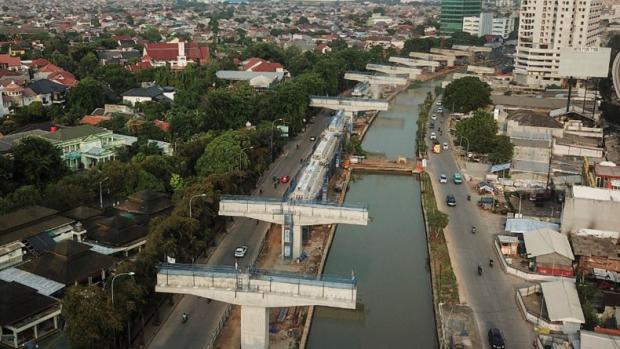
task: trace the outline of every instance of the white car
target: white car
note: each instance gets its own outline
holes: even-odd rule
[[[448,180],[447,176],[445,174],[441,174],[439,180],[439,182],[443,184],[447,184]]]
[[[431,140],[433,140],[437,139],[436,134],[435,132],[431,132],[430,137]]]
[[[234,257],[237,258],[243,258],[246,254],[248,250],[248,247],[246,246],[240,246],[236,248],[234,252]]]
[[[436,120],[437,119],[437,115],[435,114],[433,114],[431,118],[433,119],[431,120]]]
[[[443,112],[443,108],[441,107],[440,106],[437,110],[437,112],[442,113]]]
[[[448,148],[448,143],[446,142],[445,141],[442,145],[443,150],[447,150]]]
[[[437,107],[438,106],[442,106],[442,102],[441,101],[437,101],[439,102],[436,102]]]

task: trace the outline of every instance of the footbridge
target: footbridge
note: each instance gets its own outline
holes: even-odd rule
[[[302,227],[306,226],[332,224],[344,224],[367,225],[369,220],[367,205],[345,205],[331,204],[303,201],[283,201],[279,199],[268,199],[249,196],[223,196],[220,201],[219,208],[219,215],[223,216],[244,217],[282,225],[282,258],[287,259],[295,259],[301,257],[303,240]]]
[[[422,70],[417,68],[406,67],[389,65],[373,64],[368,63],[366,67],[367,70],[377,71],[382,73],[396,75],[405,75],[411,80],[415,79],[418,75],[422,73]]]
[[[389,57],[389,62],[404,65],[411,67],[415,67],[426,68],[432,72],[441,65],[436,61],[428,60],[416,59],[401,57],[391,56],[393,57]]]
[[[357,72],[346,72],[344,78],[350,80],[369,83],[373,98],[378,99],[382,97],[382,86],[405,86],[407,83],[407,79],[400,77],[385,75],[376,75]]]
[[[156,292],[166,293],[187,294],[241,306],[241,349],[264,349],[269,347],[269,308],[278,307],[305,306],[316,305],[348,309],[355,309],[357,301],[357,282],[355,277],[309,276],[283,272],[250,268],[243,270],[234,267],[180,264],[160,264],[157,275]]]

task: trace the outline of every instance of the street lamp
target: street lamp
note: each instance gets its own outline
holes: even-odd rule
[[[208,195],[203,193],[204,194],[197,194],[190,197],[189,204],[189,218],[192,218],[192,200],[197,197],[205,197]]]
[[[270,146],[270,158],[273,163],[273,128],[275,127],[275,123],[279,121],[283,121],[284,123],[284,119],[282,118],[281,118],[274,120],[272,123],[271,129]]]
[[[112,278],[111,285],[111,297],[112,305],[114,305],[114,282],[117,277],[122,276],[134,276],[135,274],[135,272],[129,272],[125,273],[121,273],[116,275]]]
[[[105,181],[109,180],[109,177],[107,177],[105,178],[99,182],[99,194],[100,204],[100,208],[103,209],[103,205],[102,190],[102,185]]]
[[[242,164],[242,155],[243,155],[245,150],[249,150],[254,149],[254,146],[249,146],[249,147],[241,149],[239,155],[239,170],[241,170]]]

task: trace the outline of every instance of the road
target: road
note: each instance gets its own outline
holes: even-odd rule
[[[449,214],[449,223],[446,233],[451,260],[457,279],[461,301],[471,306],[475,314],[482,340],[488,349],[487,333],[491,327],[498,327],[504,335],[507,348],[531,348],[534,338],[533,329],[522,317],[517,307],[515,296],[516,288],[527,283],[522,280],[504,273],[496,262],[494,268],[489,268],[489,258],[498,259],[492,248],[493,235],[504,230],[501,217],[479,209],[476,205],[477,194],[469,191],[467,184],[455,185],[452,180],[452,173],[459,171],[455,155],[448,138],[448,116],[442,116],[437,120],[430,120],[443,131],[443,135],[437,134],[439,142],[449,142],[450,149],[439,154],[429,153],[428,170],[431,175],[440,210]],[[456,207],[448,207],[444,201],[448,193],[456,196]],[[448,184],[439,184],[439,174],[447,174]],[[477,226],[477,234],[471,234],[471,226]],[[483,273],[479,276],[477,270],[478,265],[482,265]],[[471,201],[467,201],[467,194],[472,195]],[[427,142],[430,146],[430,141],[427,136]]]
[[[214,301],[209,303],[203,298],[192,296],[184,296],[180,300],[171,314],[163,323],[155,337],[148,347],[153,349],[182,348],[191,349],[198,348],[205,348],[225,309],[226,304]],[[259,188],[263,190],[262,196],[271,197],[282,197],[288,187],[282,184],[274,188],[271,180],[272,176],[278,176],[289,175],[292,179],[302,167],[301,158],[307,159],[312,152],[315,142],[309,140],[311,136],[318,136],[329,124],[329,111],[323,110],[320,114],[314,117],[314,122],[307,125],[306,131],[300,134],[294,139],[287,143],[282,154],[263,175],[258,181],[259,187],[255,189],[253,195],[257,195]],[[245,245],[249,247],[248,255],[239,261],[239,265],[244,267],[259,254],[258,245],[268,227],[268,223],[262,222],[257,225],[254,219],[236,218],[227,227],[227,234],[208,261],[207,265],[221,265],[234,266],[233,250],[236,246]],[[184,325],[181,321],[181,316],[183,312],[190,314],[190,318]]]

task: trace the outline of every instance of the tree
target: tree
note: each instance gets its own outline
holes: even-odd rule
[[[105,90],[102,84],[93,78],[87,77],[81,81],[78,85],[70,90],[69,97],[69,103],[72,111],[79,115],[83,115],[92,112],[95,108],[103,106],[105,102]]]
[[[470,151],[489,154],[494,148],[496,144],[496,137],[497,126],[495,121],[490,113],[480,110],[475,112],[473,117],[463,120],[456,125],[456,134],[459,144],[469,148]]]
[[[489,153],[489,160],[494,164],[498,164],[505,163],[511,161],[513,154],[513,145],[511,142],[509,137],[504,135],[495,135],[495,144],[493,148]]]
[[[446,228],[449,222],[449,218],[447,214],[436,209],[434,210],[430,210],[428,221],[429,227],[431,231],[435,233],[435,238],[437,238],[442,230]]]
[[[122,93],[138,85],[135,76],[124,67],[114,64],[107,64],[109,65],[100,66],[95,69],[92,76],[97,80],[108,86],[113,92],[118,99]]]
[[[62,301],[62,312],[67,322],[66,333],[72,348],[78,349],[97,348],[108,348],[113,347],[113,332],[122,329],[121,317],[113,308],[104,290],[100,286],[93,285],[91,286],[73,286],[68,289]]]
[[[29,137],[24,139],[17,145],[12,148],[13,156],[14,160],[13,165],[14,171],[13,175],[14,179],[23,184],[35,185],[42,188],[44,185],[62,177],[67,172],[67,168],[61,156],[61,150],[56,147],[46,140],[41,138]]]
[[[310,23],[307,17],[303,16],[300,16],[296,24],[299,25],[309,24]]]
[[[196,171],[198,175],[203,176],[231,171],[239,167],[240,161],[242,166],[248,164],[249,158],[245,151],[242,152],[242,147],[249,143],[247,138],[240,131],[228,131],[213,139],[205,148],[204,153],[196,163]]]
[[[460,112],[464,113],[484,107],[491,102],[490,97],[491,88],[487,84],[476,77],[465,77],[453,81],[445,88],[444,97],[444,104],[449,108],[453,108],[452,112]]]

